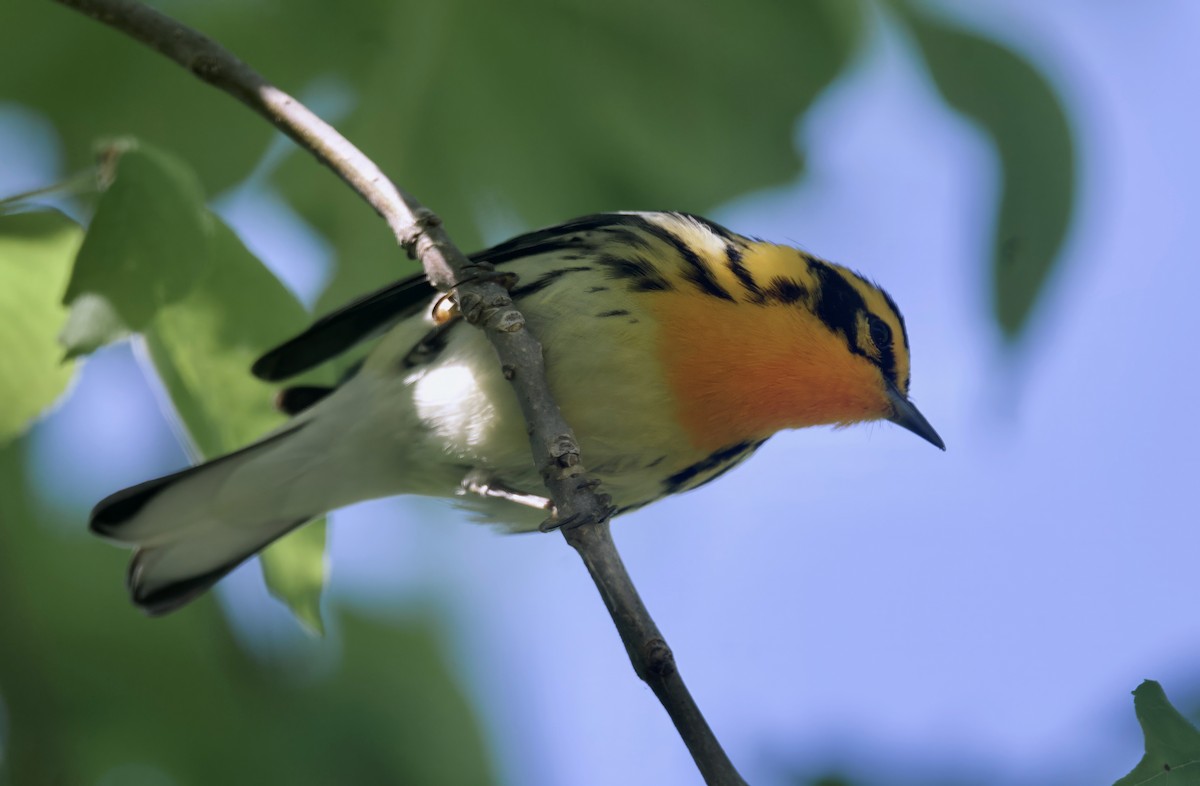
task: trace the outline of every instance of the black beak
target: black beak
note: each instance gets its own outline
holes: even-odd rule
[[[893,413],[889,420],[921,437],[943,451],[946,449],[945,444],[932,426],[913,404],[895,388],[893,384],[887,383],[888,395],[893,407]]]

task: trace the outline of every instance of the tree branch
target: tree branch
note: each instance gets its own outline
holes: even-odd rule
[[[615,547],[608,520],[594,525],[573,528],[564,531],[567,540],[579,553],[591,575],[620,634],[636,673],[653,691],[667,711],[707,784],[726,786],[746,786],[721,746],[684,683],[675,663],[673,654],[644,605]]]
[[[212,39],[135,0],[55,0],[136,39],[183,66],[200,79],[237,98],[330,168],[385,219],[402,248],[420,260],[431,282],[442,292],[453,291],[465,319],[483,329],[497,351],[504,374],[512,383],[529,428],[533,457],[549,491],[567,540],[580,554],[607,605],[638,675],[650,685],[670,715],[708,784],[743,784],[680,678],[671,652],[642,603],[612,541],[608,520],[612,512],[607,496],[597,492],[597,483],[586,475],[575,436],[563,418],[547,384],[541,347],[490,266],[475,265],[451,242],[438,217],[392,183],[367,156],[297,100],[270,84],[267,80]]]

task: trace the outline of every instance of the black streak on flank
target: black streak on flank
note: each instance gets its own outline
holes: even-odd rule
[[[810,294],[807,288],[798,282],[785,277],[776,277],[771,280],[766,292],[766,296],[769,300],[784,304],[792,304],[808,298]]]
[[[658,269],[648,261],[640,257],[623,258],[611,255],[603,255],[597,261],[607,269],[609,278],[618,279],[627,279],[631,281],[631,288],[635,291],[667,291],[672,289],[671,284],[663,277]]]
[[[547,287],[559,278],[570,273],[591,271],[591,266],[572,266],[553,270],[543,274],[531,283],[514,288],[509,295],[515,300],[533,294]]]
[[[849,349],[852,353],[865,356],[865,352],[859,347],[857,338],[859,314],[866,311],[866,305],[859,292],[829,265],[821,260],[806,256],[808,265],[819,285],[813,310],[819,319],[833,332],[840,332],[845,338]]]
[[[742,262],[743,256],[741,249],[731,243],[726,243],[725,252],[729,269],[741,284],[751,302],[759,304],[765,303],[765,297],[752,275]]]
[[[620,309],[616,310],[612,310],[599,313],[594,316],[603,318],[604,317],[625,316],[631,313],[627,310]]]
[[[766,440],[742,442],[716,451],[700,461],[668,477],[664,482],[664,492],[670,494],[699,487],[717,478],[738,464],[761,446]],[[709,472],[714,473],[693,484],[697,477]]]
[[[595,293],[599,292],[608,291],[609,287],[601,286],[592,286],[585,291],[588,293]]]

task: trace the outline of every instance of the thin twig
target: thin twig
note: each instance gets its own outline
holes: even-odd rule
[[[642,603],[612,541],[608,520],[611,514],[610,503],[584,471],[577,442],[552,397],[546,379],[541,347],[499,280],[471,262],[452,243],[437,216],[394,185],[367,156],[297,100],[270,84],[267,80],[212,39],[135,0],[55,0],[135,38],[173,60],[204,81],[233,96],[264,117],[341,178],[385,219],[401,246],[420,260],[432,284],[445,293],[454,290],[461,311],[468,321],[484,329],[495,348],[506,377],[510,379],[529,427],[534,462],[540,468],[568,542],[579,552],[609,609],[638,675],[649,684],[670,715],[708,784],[744,784],[713,734],[679,676],[671,652]]]
[[[570,529],[565,532],[568,542],[577,550],[588,569],[617,627],[636,673],[653,691],[667,711],[707,784],[726,786],[746,786],[720,744],[684,683],[676,665],[673,654],[644,605],[621,559],[612,539],[609,522],[605,521],[595,525]]]

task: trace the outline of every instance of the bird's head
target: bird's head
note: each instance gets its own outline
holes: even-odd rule
[[[891,420],[944,450],[944,442],[909,399],[910,357],[906,325],[894,301],[881,288],[846,268],[823,261],[790,247],[752,241],[738,247],[728,245],[719,264],[708,265],[712,280],[699,287],[680,286],[655,298],[663,363],[679,403],[680,419],[699,448],[712,449],[751,438],[764,438],[782,429],[825,424],[846,425],[866,421]]]

